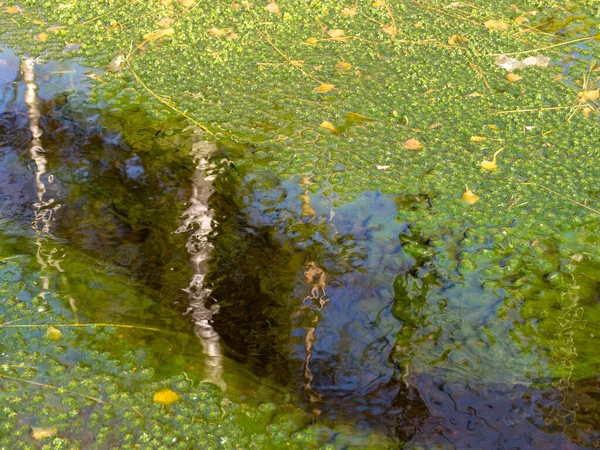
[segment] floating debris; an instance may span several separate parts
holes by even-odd
[[[509,57],[505,55],[501,55],[495,60],[495,64],[504,69],[511,72],[518,69],[522,69],[529,66],[547,67],[551,61],[548,57],[541,55],[528,57],[521,61],[514,58]]]

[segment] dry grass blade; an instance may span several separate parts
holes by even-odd
[[[549,188],[534,182],[528,181],[530,182],[523,182],[523,184],[528,185],[533,185],[545,190],[566,200],[576,205],[584,208],[596,214],[600,215],[600,211],[599,211],[573,199],[562,194]]]
[[[60,389],[67,393],[79,396],[93,401],[102,404],[108,404],[100,399],[66,389],[48,384],[36,382],[28,380],[22,378],[7,376],[9,375],[0,374],[0,378],[2,378],[20,382],[37,386],[56,390]]]
[[[501,56],[499,55],[511,56],[531,53],[545,50],[557,47],[593,39],[597,36],[589,36],[587,37],[579,38],[571,40],[546,46],[533,49],[516,52],[504,53],[498,53],[490,54],[487,56]]]
[[[152,327],[134,325],[122,324],[100,323],[69,324],[56,324],[52,323],[36,324],[12,324],[12,321],[4,324],[0,324],[0,328],[38,328],[47,327],[51,326],[56,328],[61,327],[77,328],[86,327],[112,327],[119,328],[136,329],[150,331],[156,331],[165,333],[169,333],[170,331]]]

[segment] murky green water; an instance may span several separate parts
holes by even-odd
[[[531,153],[518,139],[505,172],[485,174],[486,199],[471,208],[459,196],[445,196],[444,185],[454,186],[460,161],[446,171],[426,159],[405,165],[406,179],[389,182],[408,189],[385,194],[357,167],[353,152],[337,159],[339,149],[371,133],[358,114],[334,135],[322,137],[313,158],[298,157],[291,145],[279,154],[230,140],[208,144],[197,129],[185,128],[182,121],[149,122],[141,105],[116,103],[88,91],[91,72],[72,62],[34,65],[43,152],[33,153],[32,106],[25,101],[29,84],[19,69],[20,60],[7,50],[0,54],[0,279],[4,284],[0,320],[8,337],[1,348],[7,360],[0,389],[9,404],[0,437],[13,446],[11,432],[16,430],[22,449],[41,445],[30,434],[31,427],[58,426],[61,446],[77,440],[82,446],[167,448],[157,435],[177,441],[178,448],[237,448],[277,448],[539,448],[595,448],[600,446],[599,337],[600,331],[600,271],[598,221],[593,202],[598,200],[597,171],[587,133],[564,136],[566,154],[553,153],[555,133]],[[109,410],[41,394],[22,380],[52,384],[66,372],[75,380],[67,386],[111,402]],[[557,62],[571,87],[582,88],[582,75],[595,58],[584,43]],[[104,325],[62,330],[70,343],[53,347],[42,328],[18,328],[18,320],[48,324],[56,321]],[[476,152],[468,135],[511,126],[528,138],[530,122],[504,124],[499,120],[482,130],[466,129],[462,152],[468,157]],[[183,401],[171,409],[152,404],[151,395],[165,385],[180,393]],[[523,184],[537,169],[540,182],[570,195],[549,197],[543,187],[533,193]],[[73,416],[92,417],[89,434],[63,429]],[[408,117],[389,106],[393,130],[407,128]],[[574,203],[569,190],[576,181],[592,203]],[[392,179],[400,170],[381,160],[374,173]],[[540,29],[558,33],[570,24],[547,21]],[[256,117],[252,135],[274,131]],[[495,95],[525,96],[512,85]],[[584,36],[591,25],[574,19]],[[194,440],[209,431],[208,443]],[[429,141],[443,147],[443,136]],[[494,138],[483,149],[491,155]]]

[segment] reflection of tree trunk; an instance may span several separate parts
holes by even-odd
[[[183,213],[186,217],[179,229],[178,233],[194,230],[187,242],[186,246],[194,274],[186,291],[189,296],[191,314],[193,318],[195,333],[201,341],[206,359],[206,375],[210,381],[224,388],[224,383],[222,379],[222,367],[223,359],[219,336],[211,324],[213,314],[219,309],[216,304],[210,305],[212,290],[205,286],[204,282],[208,273],[213,245],[208,239],[208,235],[213,231],[213,212],[209,206],[209,199],[214,190],[212,184],[214,177],[207,172],[215,167],[209,160],[210,156],[216,149],[216,145],[202,140],[200,135],[195,135],[195,140],[192,146],[192,152],[196,165],[192,184],[193,188],[189,208]]]
[[[36,258],[42,269],[53,267],[62,272],[60,266],[61,258],[55,255],[55,249],[48,248],[47,241],[52,225],[55,220],[55,213],[61,206],[50,194],[54,189],[50,189],[54,183],[54,176],[47,173],[47,161],[41,139],[43,132],[40,126],[40,119],[41,115],[37,93],[38,88],[35,82],[35,60],[31,58],[22,58],[20,66],[26,86],[25,95],[31,140],[29,146],[29,154],[35,165],[35,182],[37,201],[33,204],[34,210],[34,220],[31,226],[35,229],[37,236],[36,241],[37,249]],[[49,288],[49,276],[40,276],[42,290],[41,295],[43,296]],[[76,314],[75,302],[70,299],[71,306]]]

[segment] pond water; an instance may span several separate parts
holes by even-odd
[[[29,83],[20,71],[20,59],[6,51],[0,54],[0,206],[6,233],[21,233],[30,239],[41,269],[60,268],[53,280],[77,300],[75,307],[66,296],[62,309],[89,322],[122,321],[172,328],[177,335],[147,341],[143,347],[160,372],[195,371],[225,389],[228,370],[249,373],[278,390],[264,390],[274,396],[284,391],[317,422],[349,424],[353,428],[379,434],[385,444],[415,448],[590,448],[600,446],[598,356],[593,340],[600,333],[599,266],[584,250],[596,238],[572,232],[558,240],[537,230],[524,254],[534,259],[522,262],[523,250],[508,246],[499,250],[492,243],[492,233],[511,234],[511,224],[499,230],[458,229],[426,234],[417,223],[406,220],[407,212],[429,213],[433,201],[426,195],[384,195],[375,191],[356,192],[351,202],[335,196],[335,181],[317,184],[305,174],[284,178],[263,170],[252,148],[224,144],[205,144],[202,156],[191,153],[194,143],[203,142],[194,131],[177,129],[177,123],[156,128],[138,116],[113,117],[99,106],[85,105],[85,70],[74,63],[35,64],[36,101],[25,101]],[[132,287],[148,294],[143,303],[122,304],[118,291],[85,283],[86,272],[75,262],[82,253],[108,274],[128,277]],[[38,109],[43,151],[32,152],[32,109]],[[181,228],[186,216],[197,221]]]

